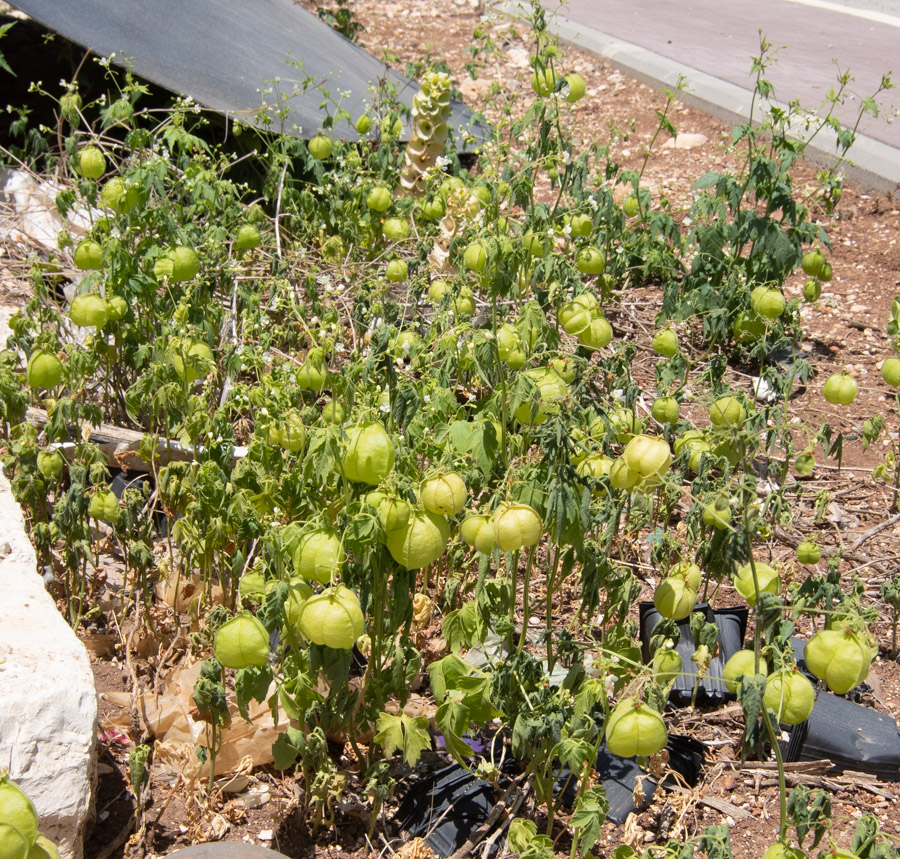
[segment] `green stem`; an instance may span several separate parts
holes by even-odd
[[[517,655],[523,651],[529,624],[530,605],[529,596],[531,573],[536,550],[536,546],[530,547],[527,559],[523,583],[523,611],[522,628],[517,649]],[[515,592],[512,599],[515,603]]]
[[[786,784],[783,758],[772,721],[767,708],[763,705],[762,712],[764,723],[776,757],[779,788],[779,811],[780,815],[779,834],[779,840],[786,843],[788,826]]]

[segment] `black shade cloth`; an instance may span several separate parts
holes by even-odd
[[[79,0],[73,3],[56,0],[17,0],[16,7],[48,28],[103,57],[114,55],[114,63],[129,67],[140,76],[175,93],[189,96],[201,105],[254,124],[263,99],[260,91],[274,85],[281,94],[289,94],[309,76],[322,85],[336,102],[340,93],[349,93],[339,104],[355,119],[372,103],[371,87],[385,77],[398,87],[401,101],[410,106],[418,87],[410,79],[386,69],[384,64],[292,0],[254,0],[250,3],[233,0]],[[287,100],[288,113],[282,130],[279,118],[271,128],[307,138],[318,132],[326,116],[321,89],[310,89]],[[457,148],[463,152],[464,129],[483,139],[477,128],[470,128],[472,113],[462,105],[454,104],[450,124],[456,135]],[[344,121],[335,126],[337,136],[349,139],[359,138],[353,126]],[[277,100],[274,93],[265,97],[269,103]]]

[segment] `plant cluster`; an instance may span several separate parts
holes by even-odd
[[[92,224],[84,236],[59,235],[59,257],[33,267],[34,296],[16,317],[0,366],[6,466],[43,563],[54,568],[74,626],[96,617],[95,575],[103,542],[122,554],[127,576],[118,610],[155,625],[154,594],[167,590],[197,627],[196,647],[206,658],[193,696],[207,732],[210,785],[231,695],[243,715],[254,699],[290,722],[272,750],[277,769],[300,768],[312,819],[330,822],[348,777],[328,754],[327,737],[347,743],[376,818],[395,781],[385,762],[398,753],[412,767],[439,731],[450,757],[494,780],[507,748],[532,788],[545,825],[519,818],[509,830],[510,850],[551,856],[562,801],[553,786],[565,765],[577,794],[568,824],[573,854],[593,849],[607,808],[592,769],[600,747],[659,765],[668,738],[664,710],[676,675],[704,676],[717,643],[697,606],[731,582],[753,610],[753,646],[731,658],[725,673],[747,716],[743,754],[778,753],[776,725],[801,723],[813,709],[814,685],[796,668],[790,639],[802,617],[814,621],[806,664],[834,693],[845,693],[862,682],[877,651],[859,583],[840,583],[838,556],[821,573],[819,548],[807,540],[797,554],[811,572],[803,581],[764,550],[775,527],[791,527],[790,499],[803,495],[817,445],[838,456],[842,440],[831,428],[791,424],[789,393],[812,372],[802,360],[787,370],[766,358],[799,336],[798,301],[786,299],[784,283],[800,266],[809,278],[803,294],[812,302],[830,276],[827,236],[814,216],[839,198],[839,175],[824,170],[817,188],[800,199],[791,172],[805,145],[787,135],[801,115],[818,129],[834,119],[772,109],[735,130],[733,147],[747,151],[739,171],[701,176],[687,219],[641,184],[642,172],[622,171],[602,144],[580,152],[564,130],[566,113],[587,91],[580,75],[566,73],[539,6],[534,8],[533,100],[480,147],[476,167],[463,169],[446,131],[449,78],[429,72],[415,101],[409,146],[399,144],[400,110],[389,96],[355,121],[362,143],[334,139],[331,120],[309,142],[265,131],[258,152],[240,157],[210,137],[206,119],[187,101],[163,115],[142,109],[143,87],[129,75],[107,106],[80,103],[74,83],[60,99],[61,171],[71,179],[56,201],[61,215],[82,209]],[[652,408],[633,372],[636,344],[616,331],[617,294],[637,284],[658,284],[663,292]],[[89,433],[103,422],[140,430],[149,479],[112,493],[109,461]],[[806,833],[830,838],[823,798],[784,790],[778,842],[765,856],[799,856]],[[650,664],[642,662],[633,610],[648,533],[661,625],[652,635]],[[648,856],[730,855],[726,830],[714,827],[684,844],[650,849]],[[729,359],[754,363],[771,396],[749,396],[729,384]],[[426,678],[436,705],[434,720],[404,711],[412,687]],[[683,665],[673,647],[686,617],[698,643],[693,665]],[[857,383],[842,373],[824,385],[829,402],[852,402]],[[62,301],[64,262],[82,271],[73,302]],[[768,96],[766,43],[756,64],[758,96]],[[436,656],[423,646],[438,625],[447,648]],[[477,757],[466,740],[477,733],[489,738],[487,753]],[[675,131],[668,116],[676,91],[660,113],[658,134]],[[884,371],[888,384],[900,384],[899,362]],[[278,102],[259,124],[277,128]],[[774,491],[760,493],[760,462]],[[477,666],[463,656],[475,647],[485,656]]]

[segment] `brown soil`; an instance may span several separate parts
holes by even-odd
[[[836,216],[822,220],[831,237],[834,278],[818,303],[803,306],[804,350],[816,356],[819,375],[796,401],[800,414],[814,423],[828,422],[850,432],[876,412],[892,416],[889,421],[895,428],[899,420],[877,368],[891,350],[885,330],[891,302],[900,289],[900,208],[896,199],[846,187]],[[758,859],[776,836],[778,813],[777,787],[772,769],[737,764],[742,721],[739,710],[732,706],[714,713],[672,712],[671,727],[707,742],[709,751],[701,782],[692,792],[660,792],[648,810],[623,826],[608,824],[594,853],[603,858],[621,843],[629,843],[637,849],[697,833],[709,824],[729,823],[735,858]],[[530,97],[526,28],[473,7],[469,0],[365,3],[351,0],[349,7],[365,28],[360,41],[377,55],[391,53],[398,68],[429,55],[448,64],[467,103],[494,119],[500,115],[490,98],[518,101]],[[245,809],[241,794],[220,794],[212,814],[202,814],[191,792],[155,779],[144,794],[144,826],[155,831],[153,854],[168,854],[194,840],[217,837],[267,844],[291,857],[359,857],[389,850],[379,837],[367,845],[364,819],[350,801],[337,813],[336,826],[310,833],[299,809],[302,779],[259,768],[248,774],[247,788],[266,788],[270,798],[261,808]],[[797,533],[814,533],[826,552],[852,546],[842,565],[846,581],[857,569],[866,581],[866,594],[876,603],[881,582],[895,572],[897,524],[875,531],[887,519],[893,493],[873,481],[870,472],[884,454],[881,443],[864,453],[858,441],[849,444],[841,471],[822,458],[806,487],[830,492],[833,502],[822,522],[808,502],[793,512]],[[639,169],[666,97],[583,53],[565,47],[562,65],[586,78],[589,98],[576,107],[572,120],[583,140],[608,143],[625,168]],[[133,830],[135,804],[128,775],[129,736],[108,722],[117,713],[107,696],[132,690],[132,680],[120,645],[112,656],[92,657],[101,703],[101,762],[96,825],[87,845],[87,857],[123,857]],[[699,175],[734,161],[726,146],[730,129],[692,108],[677,105],[671,118],[681,134],[703,134],[707,141],[689,149],[655,147],[644,174],[645,185],[681,204]],[[887,834],[900,835],[899,789],[891,783],[803,770],[789,773],[790,783],[823,785],[833,797],[836,839],[846,846],[860,813],[875,813]],[[891,626],[886,618],[874,627],[883,650],[872,668],[865,704],[896,717],[900,714],[900,667],[887,653]],[[623,293],[619,319],[630,321],[643,348],[647,345],[661,297],[659,289],[648,287]],[[860,395],[850,408],[830,407],[821,396],[821,383],[828,373],[845,366],[860,380]],[[498,49],[480,58],[477,80],[464,71],[476,26],[489,33]],[[0,302],[16,304],[28,296],[27,284],[9,267],[0,280]],[[791,539],[772,542],[771,554],[793,569]],[[813,182],[816,169],[802,165],[796,173],[802,182]],[[788,286],[788,295],[798,294],[804,279],[800,274]],[[149,684],[154,671],[146,660],[137,660]],[[500,95],[490,96],[494,82],[500,85]],[[648,578],[644,598],[653,592]],[[725,605],[734,594],[721,593]]]

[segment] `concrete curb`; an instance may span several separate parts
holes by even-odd
[[[736,124],[748,121],[753,92],[645,49],[560,17],[549,18],[548,26],[561,40],[606,61],[628,75],[656,89],[672,89],[683,76],[688,88],[678,96],[682,102],[697,108],[723,121]],[[896,191],[900,186],[900,151],[865,135],[858,135],[850,151],[852,159],[841,164],[844,174],[865,189],[882,192]],[[822,131],[807,149],[805,158],[826,167],[836,162],[836,135],[828,128]],[[511,17],[522,17],[522,6],[509,2],[498,2],[493,9]],[[786,104],[774,100],[771,105],[787,109]]]
[[[57,845],[62,859],[82,859],[82,840],[91,809],[97,761],[97,696],[87,652],[59,612],[38,572],[35,552],[27,536],[22,512],[13,496],[9,482],[0,469],[0,613],[0,763],[34,803],[38,813],[40,831]],[[8,333],[9,308],[0,308],[0,343],[5,344]]]

